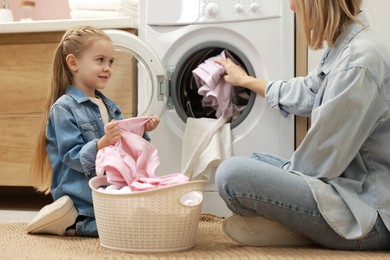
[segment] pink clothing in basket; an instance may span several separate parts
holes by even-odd
[[[160,162],[157,149],[149,142],[143,138],[145,123],[152,117],[148,116],[142,116],[118,121],[121,129],[121,139],[115,144],[104,148],[98,151],[96,161],[96,175],[101,176],[106,175],[108,183],[120,186],[128,186],[134,191],[153,189],[158,187],[182,183],[188,181],[188,177],[182,174],[171,174],[163,176],[156,176],[155,171]]]

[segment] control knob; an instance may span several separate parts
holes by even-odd
[[[258,3],[254,2],[250,4],[250,9],[252,13],[255,13],[259,11],[260,9],[260,5]]]
[[[242,13],[243,9],[243,8],[242,4],[238,3],[234,6],[235,11],[238,13]]]
[[[205,14],[209,17],[216,17],[218,15],[219,11],[219,6],[218,4],[214,2],[212,2],[208,3],[205,7]]]

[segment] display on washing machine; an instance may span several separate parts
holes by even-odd
[[[203,117],[212,118],[216,118],[216,110],[209,106],[203,106],[203,96],[198,94],[198,87],[196,84],[192,71],[198,67],[201,63],[210,58],[218,55],[225,49],[222,47],[203,47],[190,53],[181,60],[172,75],[171,84],[171,90],[170,90],[172,101],[179,116],[185,122],[188,117],[199,118]],[[233,107],[233,115],[230,122],[233,128],[245,119],[252,107],[255,99],[255,93],[245,88],[238,86],[233,87],[234,95],[232,99]],[[246,69],[248,74],[254,74],[248,70],[247,65],[243,62],[242,58],[233,51],[229,50],[230,53],[243,68]]]

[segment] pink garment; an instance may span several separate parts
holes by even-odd
[[[188,177],[181,174],[172,174],[164,176],[156,176],[155,171],[160,162],[157,149],[149,142],[143,138],[145,123],[152,117],[148,116],[142,116],[118,121],[122,131],[120,140],[115,144],[104,148],[98,151],[96,159],[96,172],[97,176],[102,176],[106,173],[107,183],[122,186],[129,186],[132,191],[152,189],[157,187],[171,185],[181,183],[188,181]]]
[[[232,117],[233,111],[232,99],[234,94],[233,87],[225,81],[222,75],[225,73],[225,69],[220,65],[214,62],[214,60],[219,59],[223,59],[230,58],[236,63],[234,58],[230,54],[228,51],[224,50],[221,54],[215,57],[210,58],[206,60],[195,69],[193,70],[193,74],[195,78],[196,84],[198,87],[198,94],[203,96],[202,102],[203,106],[210,106],[216,110],[216,117],[219,118],[222,116],[226,118]]]

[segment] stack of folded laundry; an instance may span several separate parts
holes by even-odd
[[[72,19],[104,18],[119,17],[124,17],[129,16],[135,19],[138,19],[138,0],[68,0],[70,9],[71,10],[70,15]]]

